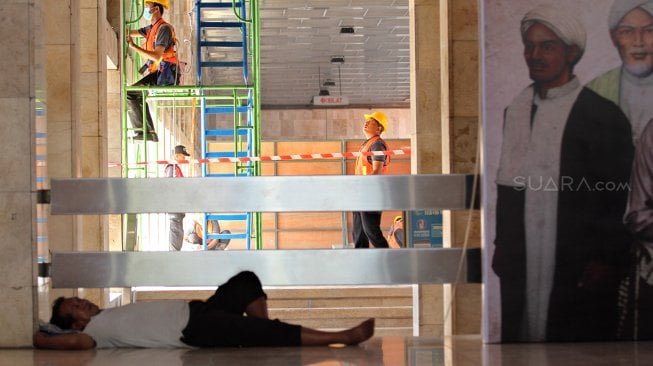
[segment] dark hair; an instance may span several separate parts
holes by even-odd
[[[160,15],[163,16],[164,12],[164,8],[163,5],[162,5],[158,3],[153,3],[153,6],[155,6],[159,8]]]
[[[62,329],[71,329],[74,320],[71,315],[61,316],[60,312],[60,308],[62,304],[66,298],[62,296],[54,301],[52,308],[52,313],[50,323],[55,325]]]

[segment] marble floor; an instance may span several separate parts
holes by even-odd
[[[529,344],[484,345],[478,336],[457,336],[443,339],[419,337],[376,337],[358,346],[348,347],[215,349],[186,350],[182,349],[132,349],[77,351],[54,351],[23,349],[0,349],[0,366],[27,366],[31,365],[48,366],[71,366],[94,365],[119,366],[128,365],[151,366],[242,365],[271,366],[313,365],[322,366],[382,365],[405,366],[423,365],[470,366],[486,365],[491,366],[619,366],[636,366],[653,365],[653,342]]]

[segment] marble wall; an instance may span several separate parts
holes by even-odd
[[[384,112],[388,118],[389,123],[388,130],[381,135],[386,139],[405,138],[409,137],[410,121],[410,110],[406,108],[382,108],[378,109],[356,108],[330,108],[314,109],[270,109],[261,111],[261,132],[263,141],[322,140],[353,139],[364,138],[363,129],[364,115],[377,110]]]
[[[35,263],[36,259],[36,191],[35,146],[36,118],[43,118],[41,111],[45,108],[42,55],[43,49],[40,29],[36,26],[41,20],[39,2],[29,0],[0,2],[0,13],[2,17],[0,24],[0,34],[9,35],[1,40],[3,48],[12,58],[0,80],[0,125],[3,131],[0,135],[1,152],[0,159],[3,173],[0,177],[0,232],[4,234],[0,238],[0,275],[3,280],[0,284],[0,314],[0,329],[0,347],[18,347],[31,345],[32,333],[36,317],[34,298],[36,293]]]
[[[43,5],[43,22],[39,25],[44,31],[44,60],[46,80],[48,85],[47,132],[47,175],[51,178],[98,177],[107,175],[107,70],[105,50],[106,46],[105,32],[100,32],[106,21],[106,2],[85,0],[44,0]],[[81,216],[47,216],[48,228],[47,251],[65,251],[104,250],[107,242],[106,218],[98,215]],[[80,294],[102,305],[105,291],[95,290],[79,291],[68,289],[41,291],[42,303],[47,305],[53,298],[63,295],[69,296]],[[42,306],[39,312],[42,319],[49,317],[49,306]]]

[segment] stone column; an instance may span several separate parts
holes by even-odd
[[[40,2],[33,0],[0,2],[0,14],[4,15],[0,26],[0,34],[9,35],[1,40],[5,54],[10,55],[9,67],[0,78],[0,124],[3,130],[0,136],[0,164],[3,172],[0,176],[0,233],[0,252],[0,276],[2,280],[0,284],[0,314],[0,329],[0,347],[22,347],[31,346],[36,317],[36,232],[36,131],[44,129],[44,85],[42,55]]]
[[[71,93],[72,106],[71,110],[72,164],[72,176],[82,178],[105,177],[107,173],[106,142],[106,52],[104,46],[104,32],[100,31],[106,18],[106,1],[94,1],[71,0],[71,39],[72,43],[71,62]],[[82,215],[76,217],[74,229],[75,233],[73,251],[105,251],[108,236],[105,232],[107,217],[99,215]],[[106,303],[104,296],[109,291],[98,289],[81,289],[79,295],[101,305]]]
[[[476,0],[410,0],[411,22],[411,104],[412,121],[411,139],[413,156],[411,173],[428,174],[472,173],[477,160],[478,100],[478,5]],[[466,285],[420,286],[420,335],[435,336],[466,333],[476,334],[480,332],[481,298],[480,285]],[[443,232],[445,247],[460,247],[467,241],[468,247],[480,247],[480,221],[478,212],[473,212],[471,222],[468,211],[451,212],[446,210],[443,214]],[[472,230],[467,231],[468,224]]]
[[[75,0],[78,6],[77,35],[77,43],[76,52],[79,56],[74,63],[73,72],[73,79],[75,83],[73,95],[74,105],[77,106],[75,124],[79,141],[75,151],[77,176],[85,178],[106,177],[108,168],[106,154],[107,128],[106,124],[107,68],[104,32],[101,31],[106,21],[106,1],[94,1],[90,2]],[[78,250],[104,251],[107,234],[105,236],[106,217],[99,215],[83,215],[81,219],[82,227],[80,232],[82,240],[77,241]]]
[[[97,24],[106,22],[105,1],[65,0],[44,0],[44,38],[46,47],[45,58],[45,70],[48,88],[48,174],[50,178],[73,178],[106,176],[107,165],[106,150],[106,59],[104,49],[103,33]],[[96,251],[104,249],[106,241],[104,217],[95,215],[79,216],[55,215],[48,217],[48,245],[50,251]],[[40,293],[40,319],[48,319],[50,315],[49,305],[55,297],[78,295],[83,296],[99,304],[103,304],[103,291],[96,290],[52,289],[45,286]]]
[[[412,152],[411,169],[412,174],[439,174],[448,172],[448,102],[448,46],[448,31],[447,0],[409,0],[410,19],[411,97],[411,148]],[[442,285],[419,285],[419,336],[443,336],[443,296]],[[450,227],[445,217],[444,227]],[[448,236],[445,232],[444,241],[449,241]]]
[[[72,95],[74,88],[71,75],[74,46],[74,38],[73,34],[71,0],[44,0],[43,5],[43,13],[48,15],[44,18],[43,24],[45,49],[44,58],[44,65],[48,90],[47,98],[48,102],[47,114],[48,128],[47,142],[48,146],[47,157],[49,178],[69,178],[74,176],[74,160],[72,152],[75,141],[73,133],[73,104]],[[48,231],[47,250],[68,251],[74,250],[75,226],[76,217],[68,215],[64,216],[47,216]],[[52,297],[73,295],[73,290],[58,290],[50,292],[48,287],[44,286],[39,294],[40,304],[39,314],[42,319],[47,320],[50,315],[49,305]]]
[[[478,0],[450,0],[450,83],[451,114],[450,119],[450,161],[451,173],[460,173],[469,174],[474,172],[477,161],[479,122],[479,55]],[[463,284],[454,286],[445,285],[445,310],[449,304],[453,304],[449,312],[451,321],[446,323],[445,334],[479,334],[481,321],[481,286],[477,284]],[[451,215],[451,247],[462,247],[467,240],[467,248],[480,248],[480,215],[478,210],[473,210],[470,215],[470,211],[454,211]]]

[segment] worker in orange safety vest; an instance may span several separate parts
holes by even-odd
[[[202,245],[204,240],[203,229],[202,224],[196,219],[194,219],[191,228],[185,231],[185,238],[188,243],[195,245]],[[206,239],[206,250],[224,250],[229,244],[231,239],[228,237],[225,238],[217,239]],[[232,231],[226,230],[221,230],[218,220],[207,220],[206,225],[207,226],[206,230],[208,233],[217,234],[230,235]]]
[[[169,9],[169,0],[145,0],[144,5],[143,17],[152,23],[144,28],[130,30],[128,34],[128,46],[141,56],[147,62],[140,68],[141,73],[150,72],[134,84],[134,86],[159,86],[178,85],[180,73],[175,47],[176,38],[173,26],[163,19],[164,9]],[[141,91],[127,91],[128,115],[135,133],[134,140],[143,140],[143,97]],[[145,138],[150,141],[157,142],[158,138],[147,104],[145,112],[147,122],[147,129]],[[133,37],[145,37],[145,43],[143,48],[134,42]]]
[[[404,225],[403,218],[400,214],[394,218],[393,223],[388,233],[388,242],[390,248],[399,248],[404,247]]]
[[[353,239],[355,248],[369,248],[370,241],[375,248],[388,248],[389,246],[380,228],[382,211],[361,211],[359,212],[353,212]],[[360,148],[359,152],[388,151],[387,145],[380,135],[387,130],[388,124],[387,116],[382,112],[378,111],[370,114],[364,114],[365,120],[363,130],[367,138]],[[367,156],[359,156],[356,161],[355,170],[355,175],[379,175],[385,173],[389,162],[389,156],[384,154],[379,155]]]

